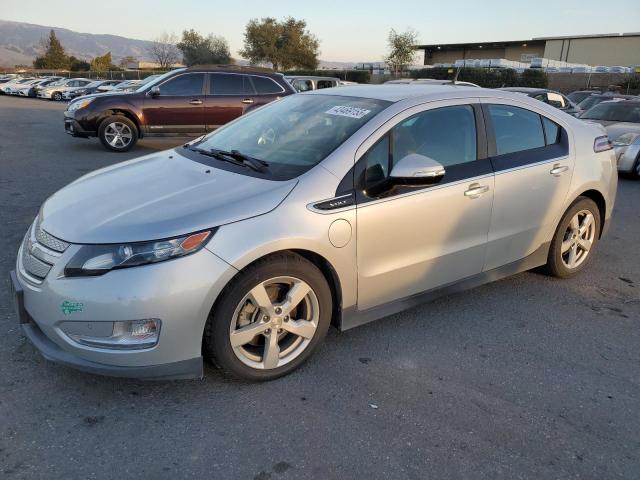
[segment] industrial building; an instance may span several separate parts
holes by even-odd
[[[497,41],[489,42],[446,44],[417,45],[415,49],[424,50],[424,64],[428,65],[454,63],[458,59],[490,59],[501,58],[521,62],[530,62],[532,58],[542,58],[580,64],[610,66],[625,66],[640,65],[640,32],[632,33],[572,36],[542,37],[527,40]]]

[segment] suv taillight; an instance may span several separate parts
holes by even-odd
[[[594,139],[594,152],[598,153],[601,152],[605,151],[610,150],[613,148],[612,144],[609,139],[608,136],[601,136]]]

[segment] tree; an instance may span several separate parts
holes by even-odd
[[[115,69],[112,63],[112,59],[111,52],[108,52],[102,56],[95,57],[91,62],[90,67],[92,71],[97,71],[102,72],[111,70]]]
[[[188,66],[199,64],[224,64],[233,63],[228,43],[223,37],[210,35],[205,37],[192,29],[183,31],[182,40],[176,45],[183,55],[183,62]]]
[[[176,46],[177,39],[176,35],[165,32],[151,42],[152,43],[148,49],[148,52],[153,59],[157,62],[162,69],[168,69],[179,61],[179,52]]]
[[[70,56],[69,58],[70,64],[69,70],[76,72],[79,71],[89,71],[90,69],[90,63],[81,59],[79,59],[74,56]]]
[[[306,29],[306,21],[289,17],[280,22],[273,18],[268,17],[260,20],[256,19],[250,20],[245,29],[244,38],[244,49],[238,52],[253,64],[270,62],[275,70],[281,69],[286,70],[294,68],[311,69],[316,69],[318,64],[319,42],[315,36]]]
[[[389,52],[385,59],[385,61],[396,76],[405,68],[413,63],[415,59],[415,45],[417,41],[417,33],[410,29],[402,33],[398,33],[392,28],[388,37]]]
[[[126,57],[122,57],[119,63],[119,67],[125,70],[130,63],[134,63],[138,60],[135,57],[131,56],[124,56]]]
[[[59,69],[64,69],[68,68],[70,63],[69,58],[66,54],[64,48],[58,39],[53,29],[51,29],[48,39],[40,41],[45,55],[37,57],[35,61],[33,62],[34,68]]]

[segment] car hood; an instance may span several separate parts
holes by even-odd
[[[57,192],[44,203],[40,215],[41,227],[50,234],[68,242],[85,244],[133,242],[169,238],[226,224],[267,213],[277,207],[295,187],[297,180],[273,181],[239,174],[207,166],[180,155],[176,149],[150,155],[99,170],[82,177]]]
[[[625,122],[605,121],[601,120],[585,119],[586,122],[599,124],[603,126],[606,130],[609,137],[612,141],[621,135],[629,132],[636,133],[640,133],[640,124],[637,123]]]

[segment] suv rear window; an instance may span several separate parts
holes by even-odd
[[[255,93],[247,76],[240,74],[230,74],[221,73],[217,74],[210,74],[210,85],[209,92],[214,95],[252,95]]]
[[[258,76],[252,76],[252,80],[255,88],[258,94],[264,94],[262,95],[271,94],[283,93],[283,88],[270,78],[266,77]]]

